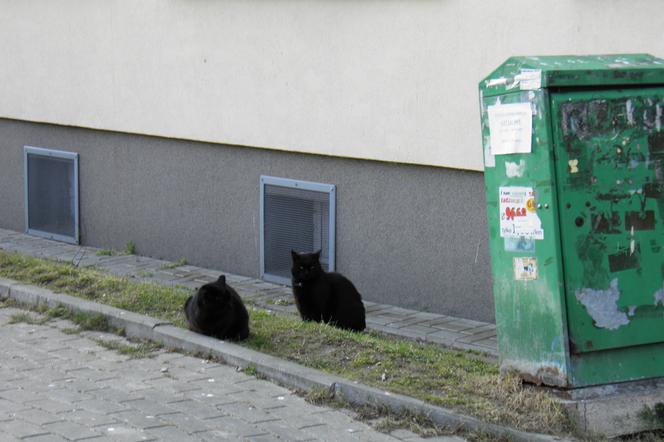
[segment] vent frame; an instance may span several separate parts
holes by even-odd
[[[269,273],[269,269],[266,269],[266,234],[265,227],[266,215],[265,211],[266,193],[266,186],[282,187],[286,189],[294,189],[327,194],[328,209],[327,224],[327,271],[335,271],[336,252],[335,248],[336,238],[336,185],[277,177],[260,175],[260,242],[259,246],[260,264],[260,278],[266,281],[291,286],[291,278]],[[312,226],[312,230],[316,230],[316,226]],[[305,252],[305,250],[297,250],[301,252]]]
[[[79,153],[25,145],[23,150],[24,182],[24,203],[25,225],[25,232],[28,234],[67,243],[76,244],[80,244],[79,200],[80,202],[79,185]],[[67,160],[72,162],[72,186],[71,191],[73,195],[72,213],[74,232],[73,236],[65,235],[30,227],[30,208],[29,203],[30,199],[29,176],[29,157],[30,155]]]

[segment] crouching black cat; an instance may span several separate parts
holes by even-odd
[[[239,340],[247,338],[249,334],[248,319],[248,313],[240,297],[235,290],[226,284],[224,275],[221,275],[216,282],[206,284],[199,288],[196,294],[187,299],[184,306],[185,315],[189,323],[189,327],[192,331],[220,339]]]
[[[361,331],[365,329],[365,310],[359,293],[350,280],[340,274],[331,272],[325,272],[320,265],[320,250],[314,253],[302,254],[292,251],[292,287],[297,308],[303,320],[329,323],[340,328]]]

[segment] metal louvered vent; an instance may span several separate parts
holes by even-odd
[[[265,176],[261,176],[261,204],[260,208],[261,228],[260,242],[261,266],[261,277],[267,281],[290,285],[291,270],[291,250],[302,252],[312,252],[321,249],[321,264],[326,271],[333,271],[335,267],[334,261],[335,251],[335,186],[332,185]]]
[[[24,187],[26,226],[27,233],[48,238],[71,243],[79,243],[78,200],[78,154],[76,153],[24,146]]]

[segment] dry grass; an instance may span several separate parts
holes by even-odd
[[[437,346],[387,337],[370,332],[356,333],[342,330],[323,324],[304,322],[290,317],[280,316],[250,307],[250,337],[241,344],[254,349],[382,389],[418,398],[428,402],[473,415],[490,422],[512,426],[521,430],[567,434],[568,424],[561,407],[549,396],[541,390],[524,386],[514,377],[501,378],[496,365],[466,352],[443,349]],[[190,293],[186,290],[133,281],[89,269],[80,269],[68,264],[32,258],[0,251],[0,276],[46,287],[57,291],[170,321],[179,326],[185,326],[182,304]]]
[[[502,407],[482,407],[482,411],[488,414],[488,420],[495,422],[502,422],[509,421],[514,427],[535,431],[540,431],[544,428],[555,433],[563,433],[569,430],[564,409],[554,398],[542,389],[529,385],[524,385],[520,379],[511,373],[502,377],[490,376],[484,376],[468,379],[468,388],[482,391],[488,401],[500,402]]]

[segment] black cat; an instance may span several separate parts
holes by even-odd
[[[320,250],[314,253],[302,254],[292,251],[292,287],[297,308],[303,320],[329,323],[340,328],[361,331],[365,329],[365,310],[359,293],[352,283],[345,277],[340,274],[331,272],[325,272],[320,265]]]
[[[206,284],[199,288],[196,294],[187,299],[184,306],[185,315],[189,323],[189,327],[192,331],[220,339],[239,340],[247,338],[249,334],[248,319],[248,313],[240,297],[235,290],[226,284],[224,275],[221,275],[216,282]]]

